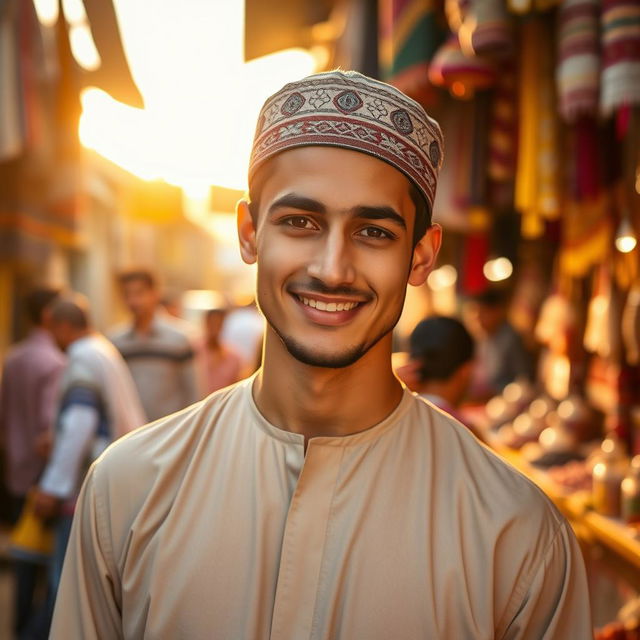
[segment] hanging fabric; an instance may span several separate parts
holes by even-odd
[[[544,230],[544,221],[558,218],[560,211],[560,172],[558,127],[553,76],[554,63],[550,27],[547,21],[537,17],[526,20],[522,25],[521,44],[519,103],[519,144],[515,200],[516,208],[522,213],[522,233],[525,238],[539,238]]]
[[[580,116],[596,116],[598,109],[600,73],[600,0],[563,0],[559,8],[558,17],[558,64],[556,74],[559,108],[561,114],[565,121],[573,122]]]
[[[444,32],[438,21],[433,0],[381,0],[379,9],[380,21],[380,64],[384,79],[423,104],[434,102],[434,92],[428,77],[429,64],[434,54],[444,37]]]
[[[602,63],[600,107],[603,114],[608,115],[623,105],[640,105],[640,2],[636,0],[602,0],[601,26],[602,30]]]

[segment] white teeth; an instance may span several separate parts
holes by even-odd
[[[355,302],[347,303],[326,303],[322,301],[299,296],[299,299],[307,306],[323,311],[331,312],[342,311],[347,311],[356,307],[359,304]]]

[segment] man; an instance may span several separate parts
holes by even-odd
[[[184,408],[199,399],[192,340],[184,323],[170,315],[160,307],[160,292],[154,273],[145,269],[125,271],[118,277],[124,301],[133,316],[133,323],[114,332],[109,336],[128,364],[139,394],[145,412],[149,420],[155,420]]]
[[[262,369],[254,376],[178,414],[136,432],[106,453],[85,482],[51,637],[344,639],[487,638],[587,638],[590,634],[585,578],[579,551],[569,527],[538,489],[481,445],[467,430],[402,387],[391,369],[391,333],[403,306],[406,284],[421,286],[435,262],[441,231],[428,220],[442,151],[441,131],[421,107],[390,86],[354,73],[330,72],[287,85],[266,102],[260,114],[249,171],[250,201],[237,205],[241,254],[247,263],[257,262],[257,301],[267,321]]]
[[[203,314],[204,336],[199,355],[201,374],[201,384],[204,394],[209,394],[241,380],[242,358],[233,348],[221,342],[220,338],[221,332],[227,313],[225,308],[213,308],[208,310]]]
[[[145,418],[131,376],[121,356],[107,339],[92,329],[87,304],[84,298],[77,295],[57,299],[50,307],[50,329],[59,348],[67,353],[68,360],[60,386],[56,433],[52,455],[42,476],[35,498],[35,512],[44,519],[56,518],[56,537],[52,571],[52,589],[54,594],[58,584],[77,493],[88,463],[96,459],[109,443],[145,423]]]
[[[29,336],[9,350],[4,364],[0,392],[0,436],[4,442],[5,456],[5,482],[9,493],[12,524],[16,523],[23,509],[28,491],[38,480],[45,466],[50,451],[59,380],[65,365],[65,357],[56,346],[46,327],[46,308],[60,293],[55,288],[39,288],[30,292],[26,298],[26,309],[32,328]],[[16,637],[21,637],[33,623],[33,614],[38,607],[34,600],[40,566],[32,561],[23,558],[14,560],[14,629]]]
[[[478,438],[483,439],[481,432],[460,412],[459,408],[466,395],[472,375],[475,347],[474,340],[462,323],[457,318],[442,316],[431,316],[419,322],[409,336],[409,362],[395,372],[410,389],[466,425]]]
[[[532,362],[521,337],[508,320],[507,295],[498,289],[489,288],[471,298],[468,309],[472,329],[477,336],[477,356],[472,381],[471,394],[478,399],[486,399],[501,392],[508,384],[517,380],[530,380],[532,375]]]

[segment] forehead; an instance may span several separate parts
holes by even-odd
[[[286,193],[292,192],[316,199],[329,208],[340,209],[366,205],[383,206],[392,206],[404,214],[415,209],[410,194],[410,182],[401,172],[382,160],[358,151],[324,146],[308,146],[286,150],[269,160],[257,182],[260,193],[260,204],[262,208]]]

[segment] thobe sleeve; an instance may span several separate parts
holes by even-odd
[[[593,635],[586,575],[581,552],[576,540],[567,523],[563,521],[558,528],[544,556],[539,559],[532,572],[528,575],[514,592],[504,622],[506,629],[496,634],[496,638],[505,640],[593,640]]]
[[[77,639],[88,640],[108,638],[115,640],[123,637],[119,601],[119,581],[109,536],[108,519],[104,499],[96,486],[96,464],[88,473],[79,496],[67,550],[55,607],[49,640],[64,640]]]

